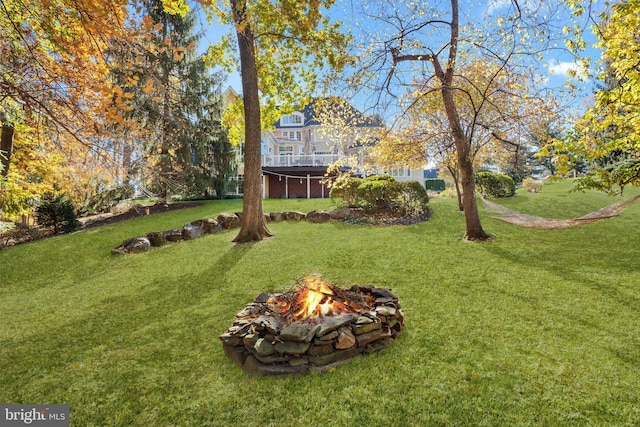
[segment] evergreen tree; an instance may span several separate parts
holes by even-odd
[[[231,166],[230,159],[234,156],[226,138],[226,132],[221,123],[221,103],[220,86],[224,77],[208,70],[202,57],[196,55],[196,47],[200,37],[195,31],[195,16],[192,12],[183,17],[165,12],[161,0],[144,0],[142,4],[142,35],[134,41],[126,40],[114,48],[113,54],[120,67],[114,67],[113,78],[118,86],[114,92],[114,104],[124,119],[117,123],[125,136],[122,157],[125,169],[137,174],[143,186],[165,199],[170,192],[188,195],[201,195],[210,192],[213,178],[227,175]],[[213,168],[212,153],[218,153],[219,161]]]

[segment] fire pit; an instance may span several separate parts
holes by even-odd
[[[402,328],[404,317],[396,295],[388,289],[355,285],[346,290],[326,282],[317,276],[312,276],[295,285],[288,292],[276,294],[261,294],[237,314],[233,325],[220,337],[226,354],[239,366],[247,372],[260,375],[291,374],[327,371],[360,354],[380,350],[393,341]]]

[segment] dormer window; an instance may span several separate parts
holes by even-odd
[[[303,123],[303,118],[304,118],[302,114],[297,112],[292,113],[294,114],[282,116],[280,120],[280,124],[283,126],[291,126],[302,125]]]

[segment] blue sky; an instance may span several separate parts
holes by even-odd
[[[545,54],[545,60],[539,64],[541,77],[545,78],[550,88],[559,88],[566,83],[570,70],[579,70],[579,67],[573,57],[567,52],[561,49],[556,49]],[[360,3],[353,0],[338,0],[330,12],[334,20],[340,20],[344,22],[345,27],[356,33],[362,28],[377,29],[380,24],[362,17],[356,18],[353,13],[353,7],[363,7]],[[480,0],[476,1],[461,1],[461,14],[471,21],[476,21],[483,15],[493,17],[505,12],[511,5],[511,0]],[[574,107],[581,109],[589,100],[595,83],[592,79],[581,83],[573,80],[582,90],[572,94]],[[229,32],[229,28],[222,28],[217,24],[209,25],[201,14],[201,22],[205,29],[205,36],[202,41],[201,49],[204,49],[207,44],[216,42],[222,34]],[[238,73],[234,73],[228,77],[227,84],[233,87],[237,92],[241,92],[240,78]],[[544,0],[519,0],[520,7],[535,7],[540,4],[545,4]],[[585,53],[595,60],[599,59],[600,52],[596,49],[590,47]],[[596,40],[588,29],[584,34],[589,46]],[[396,7],[396,3],[389,0],[389,7]],[[437,0],[426,3],[430,5],[436,4]],[[562,17],[558,16],[560,24],[562,26]],[[446,0],[443,7],[449,4]]]

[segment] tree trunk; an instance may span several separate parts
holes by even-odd
[[[454,181],[454,185],[455,185],[459,211],[464,211],[462,191],[460,187],[460,183],[459,170],[458,168],[448,167],[450,173]]]
[[[431,59],[437,77],[442,84],[441,95],[453,137],[457,155],[458,165],[460,172],[463,195],[462,202],[466,225],[465,239],[477,241],[488,240],[491,236],[484,231],[481,224],[475,197],[475,188],[473,162],[471,156],[471,142],[464,132],[453,94],[453,81],[459,35],[458,0],[451,0],[452,14],[450,43],[449,48],[449,56],[445,71],[435,55]]]
[[[475,196],[475,185],[473,164],[468,154],[470,144],[465,138],[459,143],[467,146],[463,148],[457,148],[459,166],[461,175],[462,193],[463,191],[462,204],[465,217],[466,227],[465,238],[469,240],[488,240],[491,236],[484,231],[481,224]],[[458,146],[458,140],[455,145]]]
[[[8,174],[12,155],[13,151],[13,147],[14,127],[9,125],[2,125],[0,140],[0,160],[2,167],[0,173],[0,177],[6,177]]]
[[[260,241],[265,237],[273,236],[266,227],[262,206],[261,148],[261,123],[256,60],[255,56],[254,35],[249,21],[246,20],[244,2],[238,4],[237,0],[231,0],[239,47],[245,122],[245,139],[243,208],[240,231],[233,241],[237,243],[246,243],[254,241]]]
[[[491,236],[484,231],[481,224],[475,196],[475,186],[473,162],[470,155],[471,143],[464,134],[457,111],[453,96],[452,90],[449,86],[442,89],[442,96],[454,138],[455,143],[463,195],[462,200],[462,205],[465,218],[466,227],[465,238],[469,240],[488,240]]]

